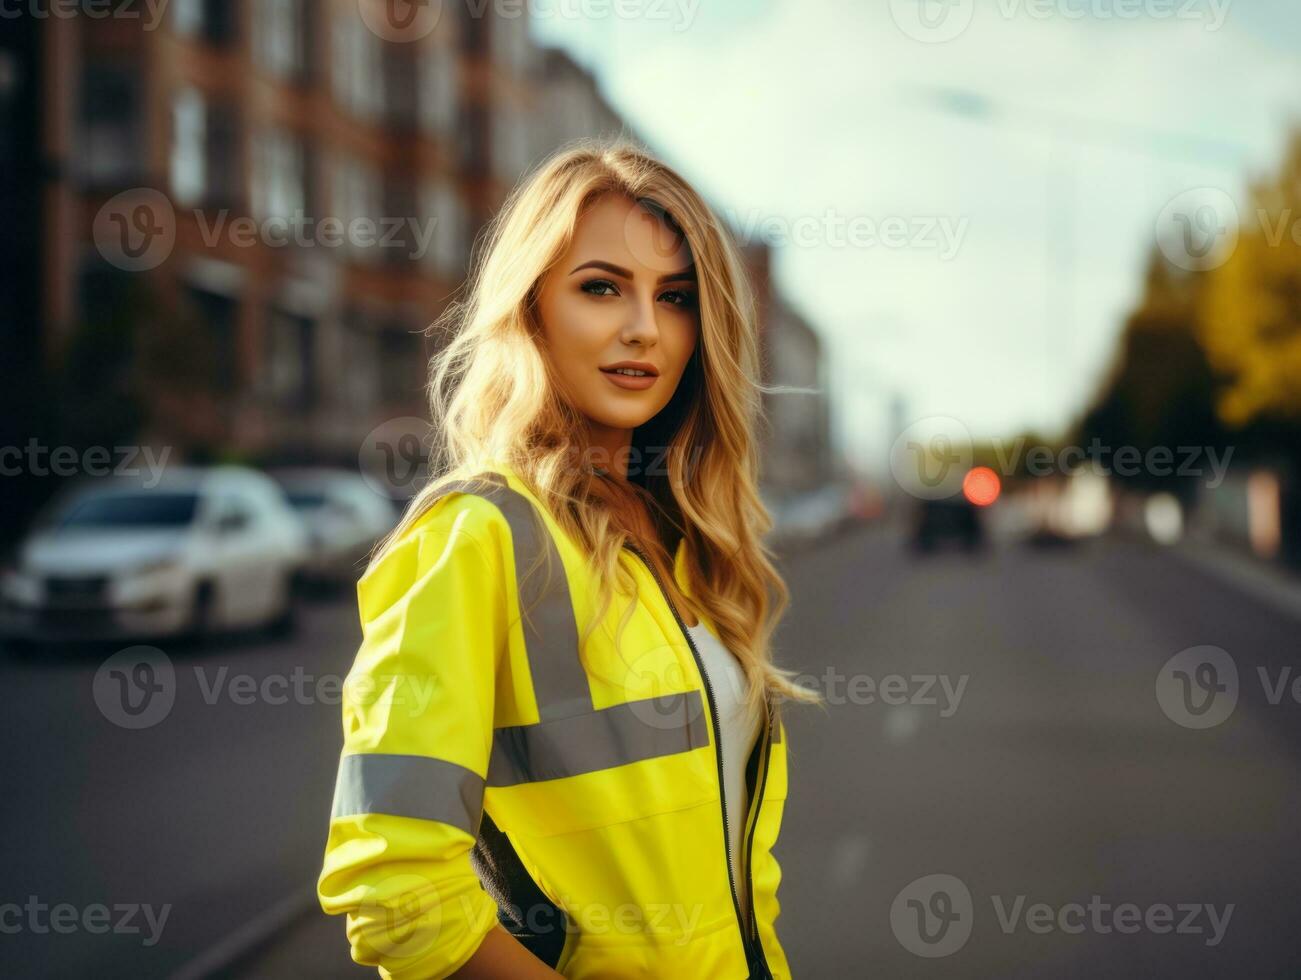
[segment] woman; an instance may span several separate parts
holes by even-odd
[[[819,700],[770,662],[769,639],[789,596],[760,541],[772,524],[758,494],[754,431],[760,411],[754,307],[734,245],[696,192],[673,171],[628,143],[583,141],[555,154],[512,194],[491,228],[466,301],[447,312],[451,338],[435,361],[431,387],[442,474],[422,489],[357,586],[364,638],[345,690],[345,738],[318,897],[326,913],[345,913],[354,959],[393,977],[790,977],[775,929],[781,871],[772,855],[787,791],[785,728],[776,708],[783,699]]]

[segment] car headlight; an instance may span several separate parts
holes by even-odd
[[[129,577],[140,577],[158,575],[171,572],[176,572],[180,570],[180,565],[176,558],[171,556],[161,557],[133,567],[128,572]]]
[[[8,601],[26,604],[36,603],[39,599],[41,590],[39,578],[16,567],[10,566],[0,572],[0,597]]]

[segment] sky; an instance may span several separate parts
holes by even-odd
[[[773,241],[777,286],[824,338],[836,439],[848,457],[871,470],[884,460],[896,431],[888,406],[902,398],[904,425],[954,419],[976,438],[1002,438],[1026,430],[1058,435],[1084,410],[1106,374],[1124,318],[1139,298],[1148,253],[1185,202],[1216,193],[1240,204],[1248,181],[1278,165],[1290,127],[1301,123],[1301,4],[1284,0],[528,0],[536,39],[565,49],[596,74],[606,96],[656,152],[690,179],[742,236]]]

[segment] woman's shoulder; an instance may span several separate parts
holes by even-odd
[[[462,582],[496,582],[503,573],[496,530],[501,516],[491,503],[473,494],[458,492],[435,498],[416,516],[405,521],[378,546],[358,584],[363,613],[372,617],[391,606],[402,596],[423,588],[426,583],[451,576]]]
[[[420,514],[412,521],[407,534],[413,536],[449,537],[457,533],[469,535],[485,545],[506,523],[502,512],[486,494],[474,492],[476,485],[465,482],[455,482],[434,490],[432,498],[427,500]]]

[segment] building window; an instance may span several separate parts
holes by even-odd
[[[489,149],[490,135],[487,111],[481,105],[467,104],[461,106],[459,132],[459,155],[461,167],[475,176],[487,176],[490,156]]]
[[[527,114],[508,104],[500,103],[491,117],[492,141],[491,161],[495,169],[495,176],[508,183],[514,183],[528,168],[530,153],[530,139]]]
[[[474,4],[465,4],[460,22],[461,47],[463,54],[473,57],[488,56],[490,49],[492,26],[490,19],[489,8]]]
[[[226,0],[175,0],[173,7],[173,28],[177,34],[215,45],[222,46],[232,43],[237,35],[237,11],[240,4]]]
[[[403,175],[387,174],[384,181],[383,194],[384,225],[379,236],[384,239],[383,258],[387,263],[401,265],[419,259],[417,251],[420,246],[409,219],[418,217],[418,208],[415,187],[410,179]],[[394,223],[401,221],[401,228],[395,228]]]
[[[492,28],[490,42],[492,46],[494,63],[502,66],[512,73],[527,75],[533,70],[535,57],[538,49],[534,45],[529,35],[527,18],[523,16],[503,16],[495,19]]]
[[[138,176],[143,168],[143,132],[139,72],[125,67],[88,64],[82,72],[78,119],[80,133],[78,169],[83,179],[92,184],[108,184],[128,181]]]
[[[426,380],[426,367],[421,333],[408,330],[408,325],[401,323],[391,323],[379,332],[380,360],[380,381],[383,400],[386,405],[394,406],[419,404]]]
[[[347,410],[359,413],[368,412],[375,407],[377,391],[378,366],[376,334],[362,314],[354,310],[344,317],[343,344],[344,363],[348,366],[343,373],[341,399]]]
[[[418,119],[418,86],[419,82],[418,51],[415,45],[407,44],[387,45],[383,60],[384,90],[383,103],[387,122],[394,127],[412,129],[416,127]]]
[[[305,0],[256,0],[254,38],[255,53],[259,64],[264,70],[279,78],[291,81],[305,81],[311,76],[312,14],[313,9]]]
[[[201,95],[194,89],[184,89],[174,97],[172,106],[173,126],[170,164],[172,195],[179,204],[193,204],[203,201],[207,184],[207,152],[206,105]]]
[[[315,408],[317,387],[315,381],[316,350],[315,339],[315,324],[313,320],[275,308],[270,311],[268,334],[269,356],[267,361],[268,383],[272,397],[278,405],[290,411],[307,412]]]
[[[348,156],[342,156],[336,159],[333,169],[331,188],[334,213],[344,224],[345,250],[354,260],[374,261],[376,251],[374,245],[380,238],[379,223],[382,187],[378,173],[374,167]],[[362,221],[371,221],[372,234],[368,236],[361,235],[359,226]]]
[[[186,288],[185,297],[203,332],[212,355],[212,378],[218,390],[225,393],[234,393],[238,380],[236,349],[236,334],[238,314],[238,304],[234,298],[197,287],[191,286]]]
[[[335,16],[333,20],[332,49],[332,81],[335,100],[353,114],[363,119],[376,120],[383,115],[384,83],[379,38],[367,28],[359,16]]]
[[[254,142],[252,191],[254,216],[259,219],[274,218],[292,218],[306,213],[308,176],[307,157],[303,141],[289,131],[279,128],[266,128],[259,132]]]
[[[456,57],[453,51],[441,48],[419,60],[420,115],[423,131],[434,136],[452,136],[455,131],[459,98],[459,86]]]
[[[170,181],[174,200],[183,205],[227,206],[236,202],[240,191],[239,140],[235,111],[231,106],[211,103],[197,89],[187,88],[177,92],[172,101],[172,138],[170,160]]]
[[[424,185],[423,220],[433,222],[433,236],[430,251],[423,259],[441,276],[454,279],[461,276],[467,264],[466,217],[462,200],[454,181],[444,177]]]

